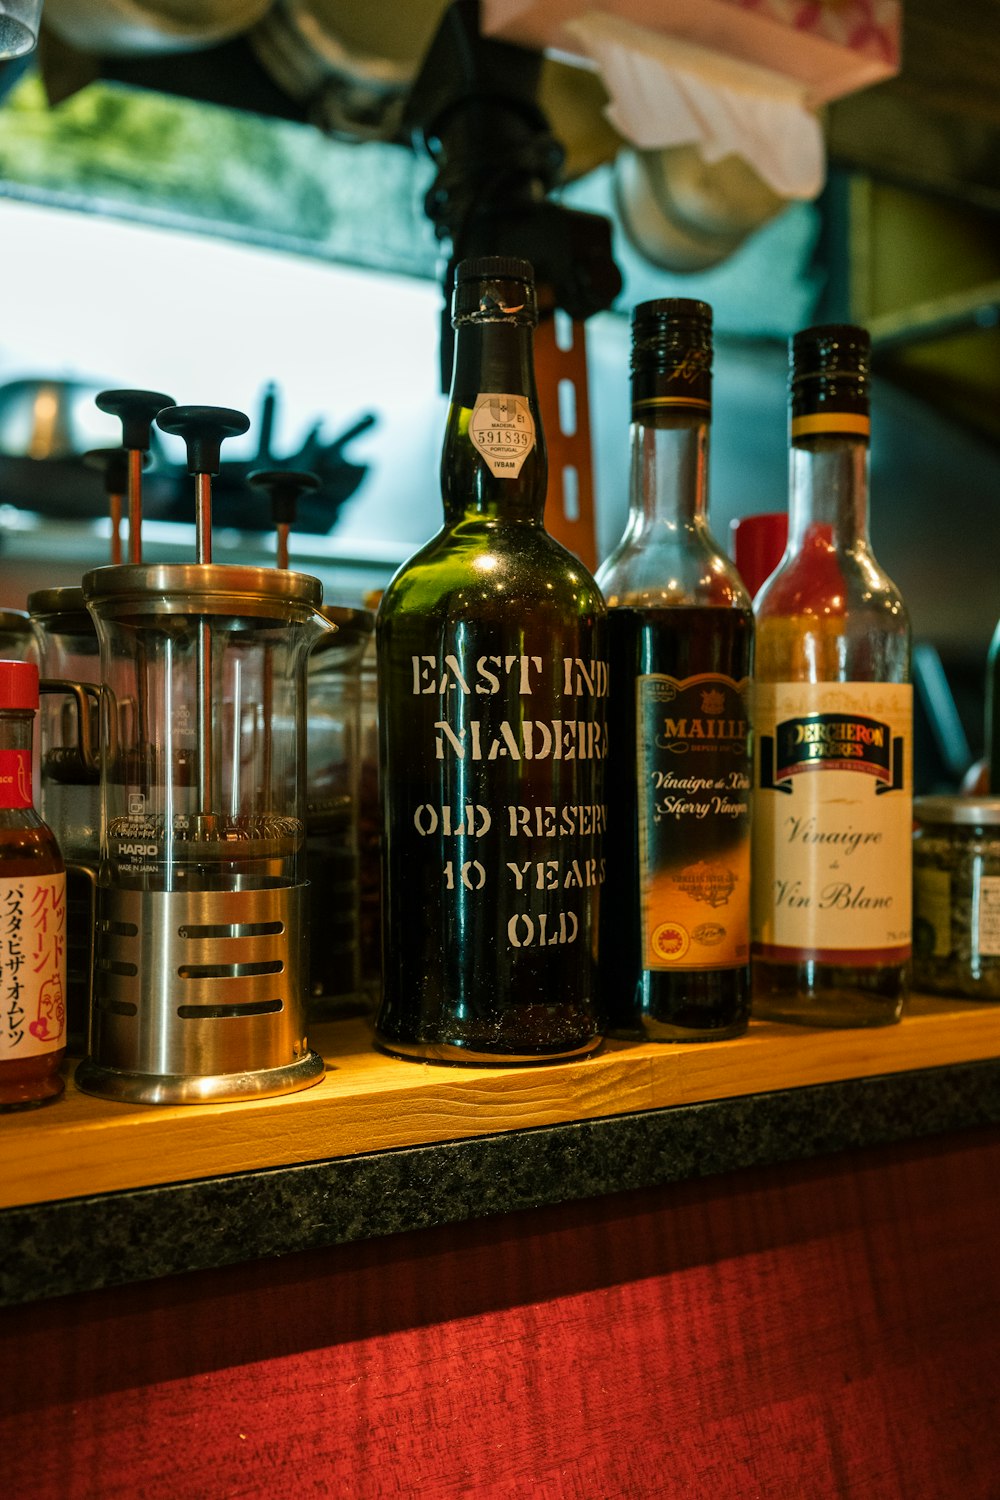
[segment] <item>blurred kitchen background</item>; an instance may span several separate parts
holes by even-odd
[[[1000,90],[1000,32],[994,0],[847,0],[836,5],[681,3],[484,0],[449,8],[443,0],[210,0],[46,0],[38,52],[0,64],[0,606],[22,608],[29,590],[71,582],[108,556],[101,480],[79,462],[84,450],[120,442],[120,425],[93,406],[97,390],[134,385],[249,412],[250,434],[229,444],[216,498],[216,559],[266,563],[275,552],[262,497],[244,483],[253,466],[312,468],[323,486],[302,504],[291,564],[322,577],[329,602],[357,603],[439,526],[438,462],[446,401],[440,379],[442,290],[450,241],[434,231],[455,209],[445,126],[485,92],[476,75],[457,91],[446,29],[472,25],[487,45],[535,46],[533,31],[584,11],[621,24],[616,46],[655,12],[667,53],[702,84],[764,89],[784,156],[714,154],[695,144],[638,145],[615,89],[601,34],[557,33],[534,82],[511,76],[516,141],[486,136],[475,168],[485,180],[501,178],[511,149],[564,216],[536,231],[561,248],[551,278],[586,324],[598,555],[619,537],[627,496],[629,309],[640,299],[667,295],[700,296],[714,305],[718,343],[711,479],[714,531],[726,542],[733,517],[786,507],[786,338],[808,322],[849,319],[872,328],[875,352],[872,529],[877,555],[907,597],[921,650],[922,788],[953,785],[982,747],[982,685],[987,647],[1000,609]],[[848,74],[789,90],[798,60],[777,47],[773,70],[751,51],[717,60],[696,27],[729,14],[741,48],[760,9],[791,36],[807,9]],[[173,440],[160,438],[146,480],[145,560],[193,556],[193,493]],[[821,121],[820,175],[794,122],[803,98]],[[572,234],[593,229],[589,214],[610,222],[610,260],[600,266],[600,237],[574,256]]]

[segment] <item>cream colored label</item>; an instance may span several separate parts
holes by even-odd
[[[487,393],[480,393],[476,399],[469,425],[471,439],[489,469],[497,477],[517,477],[527,456],[535,446],[536,438],[535,422],[526,397],[522,395]]]
[[[978,951],[981,957],[993,957],[1000,956],[1000,877],[992,876],[982,876],[979,882],[978,891]]]
[[[912,893],[912,689],[906,684],[854,683],[760,683],[756,687],[753,853],[753,922],[755,942],[774,960],[871,963],[903,961],[910,950]]]
[[[0,1062],[28,1058],[56,1050],[65,1044],[65,970],[66,922],[65,873],[45,875],[0,878]]]
[[[915,920],[919,932],[921,924],[927,924],[933,932],[933,944],[929,955],[938,958],[948,957],[952,950],[951,925],[951,879],[949,871],[932,867],[916,869],[914,878]],[[926,951],[918,938],[918,952]]]

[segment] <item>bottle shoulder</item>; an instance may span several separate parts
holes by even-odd
[[[665,608],[703,606],[751,610],[751,599],[736,569],[707,527],[690,527],[678,531],[644,532],[625,536],[600,567],[596,576],[609,607]]]
[[[873,612],[886,614],[900,621],[909,620],[901,592],[867,547],[857,545],[850,548],[815,547],[786,555],[758,592],[753,605],[759,620],[774,616],[860,614]]]
[[[401,566],[385,590],[378,614],[381,629],[398,616],[416,613],[461,616],[474,610],[518,620],[511,612],[530,607],[573,609],[573,613],[604,616],[604,599],[591,573],[577,558],[539,526],[479,519],[445,527]]]
[[[55,836],[50,828],[33,809],[9,809],[0,812],[0,879],[31,875],[58,874],[64,872],[64,862]]]

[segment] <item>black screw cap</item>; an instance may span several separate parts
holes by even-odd
[[[173,405],[173,397],[160,392],[132,389],[128,390],[110,390],[99,393],[95,399],[98,408],[121,419],[123,430],[123,445],[125,449],[146,452],[150,449],[151,425],[158,412]]]
[[[275,523],[295,524],[298,500],[301,494],[321,488],[321,480],[316,474],[309,471],[279,470],[255,470],[246,476],[250,484],[268,493],[271,501],[272,516]]]
[[[225,439],[245,433],[250,427],[250,417],[239,411],[222,407],[193,406],[169,406],[157,414],[156,423],[163,431],[180,436],[184,440],[187,450],[187,469],[190,474],[218,475],[221,467],[221,445]]]

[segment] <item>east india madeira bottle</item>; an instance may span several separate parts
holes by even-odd
[[[375,1028],[379,1045],[397,1055],[462,1063],[528,1063],[586,1055],[599,1044],[595,996],[598,899],[603,872],[605,722],[608,681],[603,598],[588,570],[544,531],[547,471],[533,367],[533,329],[538,318],[530,264],[517,258],[491,257],[460,262],[454,288],[455,363],[441,468],[444,526],[400,571],[386,589],[377,618],[380,753],[383,808],[383,994]]]
[[[833,324],[796,333],[791,348],[791,436],[789,542],[783,560],[757,597],[756,772],[754,798],[754,1014],[773,1019],[828,1026],[874,1026],[898,1021],[906,994],[910,953],[912,804],[912,690],[909,684],[910,628],[902,598],[873,556],[868,533],[869,337],[863,328]]]
[[[64,864],[52,832],[34,810],[32,791],[32,727],[39,700],[37,667],[31,663],[0,661],[0,1112],[30,1109],[57,1099],[65,1089],[59,1070],[65,1051],[66,913]]]
[[[708,304],[688,299],[662,299],[641,304],[633,312],[630,506],[624,536],[597,574],[609,608],[610,669],[607,878],[601,917],[602,1027],[612,1035],[663,1041],[704,1040],[736,1036],[746,1029],[750,1006],[750,807],[751,757],[748,692],[754,650],[751,599],[708,527],[707,486],[712,354],[712,314]]]

